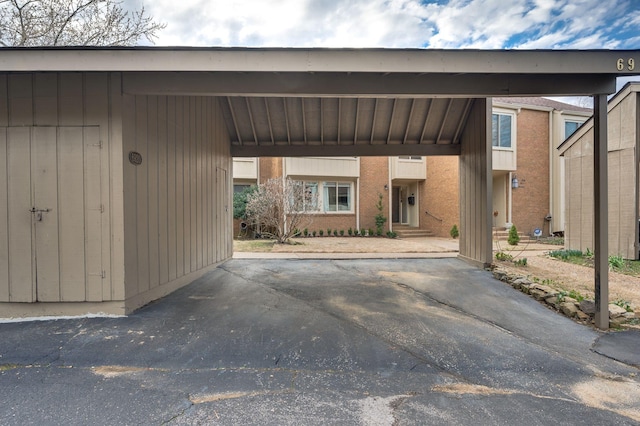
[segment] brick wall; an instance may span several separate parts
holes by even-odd
[[[382,201],[384,208],[383,214],[388,218],[385,224],[384,230],[385,234],[389,228],[389,207],[391,192],[390,187],[385,191],[384,186],[389,184],[389,162],[388,157],[361,157],[360,162],[360,185],[361,189],[360,204],[360,227],[367,229],[371,228],[375,230],[375,216],[379,213],[376,207],[379,197],[378,193],[383,195]]]
[[[260,157],[259,160],[259,183],[263,183],[272,178],[278,177],[282,177],[282,163],[283,159],[280,157]]]
[[[549,116],[548,112],[522,109],[517,118],[517,169],[516,173],[519,183],[519,188],[513,189],[512,215],[513,223],[519,231],[528,234],[532,234],[535,228],[541,228],[544,233],[548,233],[547,224],[543,218],[549,214]]]
[[[420,184],[421,191],[420,204],[420,228],[433,231],[436,236],[449,238],[449,231],[455,223],[460,228],[459,219],[459,156],[436,156],[427,158],[427,180]],[[430,212],[433,216],[426,214],[426,210]]]

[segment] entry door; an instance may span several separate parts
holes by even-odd
[[[0,242],[6,241],[7,255],[5,263],[0,260],[0,288],[6,289],[6,300],[18,302],[53,301],[98,301],[102,299],[102,281],[103,277],[101,253],[102,241],[101,170],[99,132],[97,127],[25,127],[1,129],[0,150],[6,154],[6,174],[0,176],[7,181],[6,203],[0,202],[6,208],[7,226],[6,235],[0,234]]]
[[[401,197],[401,187],[392,187],[392,223],[399,223],[400,219],[401,201],[400,203]]]

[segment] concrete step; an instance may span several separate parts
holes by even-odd
[[[399,238],[408,238],[429,237],[433,237],[434,233],[431,231],[405,225],[393,225],[393,230]]]

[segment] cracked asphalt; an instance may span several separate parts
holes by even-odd
[[[231,260],[192,284],[124,318],[95,318],[0,324],[0,424],[133,425],[253,424],[302,425],[523,424],[640,424],[640,381],[638,368],[607,357],[592,349],[602,334],[548,310],[533,299],[494,279],[490,273],[450,259],[290,260]]]

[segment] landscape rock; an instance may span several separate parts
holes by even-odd
[[[620,328],[626,321],[626,320],[623,316],[611,319],[610,319],[609,323],[609,327],[612,328]]]
[[[576,314],[576,316],[579,320],[584,321],[588,320],[590,317],[589,315],[580,310],[578,310]],[[575,307],[575,304],[574,305]]]
[[[580,310],[581,310],[587,314],[592,315],[594,315],[596,310],[595,303],[594,301],[590,300],[582,300],[580,303]]]
[[[521,289],[523,285],[527,286],[528,288],[532,283],[528,279],[524,278],[518,278],[512,281],[512,286],[517,289]]]
[[[493,273],[494,277],[499,280],[502,281],[506,281],[507,277],[507,273],[503,271],[498,270],[494,270]]]
[[[637,316],[635,312],[625,312],[625,314],[623,314],[623,317],[629,320],[637,318]]]
[[[575,317],[578,314],[576,313],[580,310],[574,305],[576,304],[569,302],[565,302],[561,303],[560,308],[563,314],[571,318]]]
[[[545,292],[546,294],[553,295],[557,295],[558,293],[556,290],[548,286],[535,283],[537,284],[532,284],[530,288],[534,288],[541,291]]]
[[[609,318],[612,319],[616,318],[621,317],[626,313],[627,313],[626,309],[617,305],[613,304],[609,304],[608,309],[609,307]]]
[[[529,288],[529,294],[533,296],[536,300],[541,300],[545,299],[548,295],[546,292],[537,288],[533,287]]]
[[[557,307],[558,305],[558,300],[557,296],[550,296],[545,299],[545,302],[550,305]]]

